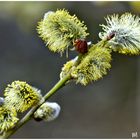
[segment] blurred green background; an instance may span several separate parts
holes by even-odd
[[[75,85],[75,83],[71,83],[65,87],[49,100],[58,102],[61,106],[62,109],[59,117],[55,121],[47,123],[45,122],[35,122],[33,119],[17,131],[11,138],[131,138],[133,133],[137,132],[139,138],[140,134],[140,60],[140,56],[124,56],[120,54],[114,53],[112,55],[113,60],[112,63],[112,68],[104,78],[85,87],[80,85]],[[41,89],[43,94],[49,90],[59,79],[59,74],[64,63],[75,56],[71,51],[69,59],[62,57],[58,57],[61,55],[50,52],[43,42],[38,36],[36,30],[37,22],[41,20],[46,12],[64,8],[68,10],[72,15],[75,14],[82,20],[84,20],[91,35],[87,38],[88,41],[93,40],[94,43],[99,41],[98,33],[102,30],[99,24],[105,23],[104,17],[109,14],[129,12],[139,15],[140,13],[140,2],[135,2],[131,1],[127,2],[99,2],[95,1],[85,2],[77,2],[63,1],[58,2],[54,1],[38,2],[1,2],[0,3],[0,86],[0,96],[3,96],[3,92],[7,84],[15,80],[21,80],[26,81],[32,85]]]

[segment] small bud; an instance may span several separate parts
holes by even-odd
[[[4,94],[5,98],[5,103],[6,105],[15,107],[16,111],[23,112],[30,108],[31,107],[37,104],[40,100],[42,98],[40,90],[38,90],[38,89],[31,86],[25,82],[21,81],[15,81],[13,82],[11,83],[13,84],[9,84],[5,90]]]
[[[59,105],[56,103],[47,102],[43,104],[38,108],[34,114],[34,119],[38,121],[44,120],[48,122],[53,120],[57,118],[59,114],[61,109]]]
[[[8,130],[13,128],[18,121],[19,119],[15,116],[17,116],[17,114],[14,108],[10,107],[10,109],[9,109],[5,106],[0,106],[0,133],[2,133]]]
[[[88,46],[86,41],[81,39],[79,39],[75,41],[74,44],[75,48],[79,53],[84,54],[88,52]]]
[[[40,36],[46,44],[50,50],[54,52],[60,53],[62,54],[65,50],[69,49],[68,48],[72,43],[72,42],[78,38],[87,38],[85,37],[89,34],[87,33],[86,32],[87,28],[75,15],[71,16],[66,10],[56,10],[58,11],[54,12],[51,11],[45,14],[44,18],[39,24],[37,28],[37,30]]]
[[[115,38],[115,32],[113,31],[107,36],[107,40],[111,40],[114,36]]]

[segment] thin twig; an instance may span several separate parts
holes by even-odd
[[[71,73],[69,72],[64,78],[58,81],[58,83],[56,83],[56,85],[47,93],[45,95],[42,99],[36,106],[32,107],[28,113],[20,120],[14,128],[10,130],[3,134],[4,135],[0,137],[1,138],[3,139],[8,138],[13,134],[22,126],[32,118],[32,116],[37,109],[47,100],[53,95],[54,95],[54,93],[64,86],[68,80],[69,80],[73,77],[71,77]],[[79,56],[76,62],[75,61],[75,66],[79,64],[82,57],[80,54]]]

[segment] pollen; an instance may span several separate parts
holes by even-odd
[[[99,36],[101,39],[105,39],[107,38],[109,46],[111,47],[113,51],[118,52],[122,54],[137,55],[139,55],[140,53],[140,18],[137,16],[133,15],[130,13],[126,13],[120,16],[117,14],[116,16],[115,14],[113,15],[107,16],[106,21],[107,25],[101,25],[103,32],[101,32],[100,31]]]
[[[15,107],[16,111],[23,112],[30,108],[31,107],[37,104],[40,100],[42,96],[41,95],[40,90],[37,89],[31,86],[25,82],[21,81],[16,81],[12,82],[12,84],[9,84],[5,90],[4,94],[5,98],[5,102],[8,106],[12,106]]]
[[[95,46],[93,45],[90,49],[88,53],[82,58],[81,62],[72,73],[73,74],[71,74],[76,81],[76,83],[81,83],[82,85],[86,85],[93,81],[95,81],[103,77],[103,75],[105,75],[107,74],[107,70],[111,68],[111,63],[110,65],[111,60],[111,56],[110,52],[111,53],[110,49],[101,47],[102,46]]]
[[[17,118],[17,114],[14,108],[10,107],[10,108],[9,110],[6,106],[2,105],[4,106],[0,106],[0,133],[6,132],[8,130],[13,128],[18,121],[20,119]]]
[[[84,22],[81,22],[75,15],[71,16],[68,11],[64,10],[57,10],[56,12],[52,12],[52,11],[45,14],[44,19],[39,22],[37,28],[38,33],[41,38],[42,38],[46,45],[51,51],[59,53],[63,53],[64,51],[68,49],[68,48],[72,43],[72,42],[78,38],[80,38],[84,39],[89,34],[86,32],[87,28],[84,24]]]

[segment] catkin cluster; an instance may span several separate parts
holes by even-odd
[[[4,92],[4,98],[0,98],[0,133],[6,132],[7,131],[13,128],[17,123],[19,119],[18,116],[18,112],[24,112],[30,108],[38,104],[39,102],[42,98],[41,91],[36,88],[31,86],[25,82],[23,81],[15,81],[13,82],[7,86]],[[43,119],[49,121],[54,120],[59,114],[60,110],[60,106],[56,103],[45,103],[35,112],[35,116],[32,117],[34,117],[43,120]],[[38,115],[40,114],[40,110],[43,115]]]
[[[81,57],[81,60],[77,65],[78,57],[67,62],[64,65],[60,74],[60,79],[62,79],[69,73],[71,73],[71,79],[76,81],[76,83],[81,83],[82,85],[86,85],[93,81],[95,81],[103,77],[111,67],[111,52],[114,51],[123,54],[137,55],[140,54],[140,17],[136,16],[129,13],[126,13],[120,16],[118,15],[111,15],[106,18],[107,25],[100,25],[103,31],[98,34],[101,39],[100,43],[94,44],[90,44],[85,41],[88,34],[86,32],[87,28],[76,16],[72,16],[65,10],[58,10],[55,12],[50,12],[46,13],[43,20],[39,24],[37,29],[40,36],[45,42],[47,47],[51,50],[55,52],[64,52],[68,47],[72,45]]]
[[[78,55],[73,59],[67,62],[64,65],[60,74],[60,79],[64,79],[69,73],[71,77],[69,81],[73,80],[83,85],[86,85],[103,77],[111,67],[111,52],[113,51],[118,52],[122,54],[139,55],[140,53],[140,17],[136,16],[129,13],[126,13],[120,16],[115,14],[107,17],[106,19],[107,25],[100,25],[103,31],[98,34],[101,39],[97,44],[93,44],[86,41],[88,33],[86,25],[78,19],[75,15],[71,16],[68,11],[63,9],[64,10],[58,10],[55,12],[51,11],[46,13],[43,19],[38,23],[37,30],[39,35],[43,40],[48,48],[53,52],[62,53],[65,51],[67,51],[70,46],[73,46],[73,50],[77,51]],[[15,126],[19,119],[17,115],[18,112],[23,112],[34,106],[38,104],[42,98],[41,92],[36,88],[31,86],[25,82],[21,81],[14,81],[5,88],[4,94],[4,98],[0,98],[0,133],[6,132],[11,129]],[[34,119],[38,121],[41,120],[50,121],[55,119],[59,114],[60,110],[60,106],[56,103],[52,103],[46,102],[39,107],[33,114]]]
[[[18,112],[23,112],[35,105],[39,102],[42,97],[40,92],[41,91],[31,86],[25,82],[21,81],[15,81],[13,82],[7,86],[4,92],[4,98],[0,100],[1,104],[0,105],[0,132],[2,133],[8,130],[13,128],[18,121],[19,119],[17,115]]]

